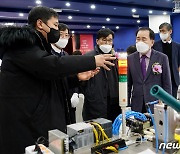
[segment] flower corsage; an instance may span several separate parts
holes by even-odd
[[[152,66],[152,70],[154,74],[161,74],[162,72],[162,65],[157,62],[155,62]]]

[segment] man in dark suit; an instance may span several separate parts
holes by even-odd
[[[169,68],[168,57],[164,54],[155,50],[152,49],[153,43],[154,45],[154,40],[155,36],[153,31],[149,28],[143,27],[145,28],[140,28],[136,33],[136,45],[137,51],[134,53],[128,56],[128,98],[130,105],[131,103],[132,110],[144,113],[145,111],[146,113],[145,103],[156,100],[157,99],[150,95],[150,90],[152,86],[156,84],[160,86],[166,91],[171,94],[172,89],[171,86],[170,70]],[[151,108],[152,112],[153,110],[153,105]]]
[[[105,118],[114,121],[117,116],[121,113],[121,110],[119,106],[119,98],[118,79],[118,75],[117,60],[115,60],[111,62],[115,64],[115,67],[110,67],[110,71],[103,70],[105,69],[100,69],[98,74],[86,82],[83,86],[83,93],[85,97],[84,101],[83,112],[83,120],[89,120],[97,118]],[[86,55],[93,56],[97,55],[104,54],[112,53],[112,48],[114,36],[114,32],[107,28],[103,28],[105,29],[100,29],[97,33],[96,41],[96,45],[94,50],[87,53],[86,54]]]
[[[178,68],[180,67],[180,44],[177,43],[172,40],[171,36],[172,32],[172,28],[171,24],[167,23],[163,23],[159,26],[160,38],[162,39],[156,42],[155,43],[153,48],[158,51],[162,52],[168,56],[170,69],[171,73],[172,90],[172,94],[176,99],[177,97],[177,93],[178,87],[180,83],[180,80]]]

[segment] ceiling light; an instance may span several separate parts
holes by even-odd
[[[68,7],[71,5],[68,1],[65,5]]]
[[[87,24],[87,28],[90,28],[92,26],[88,25]]]
[[[137,23],[140,23],[140,20],[137,20]]]
[[[132,14],[132,17],[135,18],[139,18],[139,14]]]
[[[72,16],[68,16],[68,19],[72,19]]]
[[[115,10],[118,8],[113,8]]]
[[[116,26],[116,29],[119,29],[119,26]]]
[[[167,12],[163,12],[163,15],[167,15]]]
[[[132,12],[135,13],[136,11],[136,9],[132,9]]]
[[[110,21],[110,18],[106,18],[106,21]]]
[[[41,0],[36,0],[36,4],[38,5],[42,4]]]
[[[102,28],[105,28],[105,26],[102,26]]]
[[[72,31],[72,34],[76,33],[74,32],[76,31]]]
[[[152,14],[154,12],[151,10],[149,10],[149,14]]]
[[[19,13],[19,16],[23,17],[25,15],[23,13]]]
[[[4,23],[5,26],[13,26],[15,24],[13,23]]]
[[[93,4],[89,7],[91,7],[91,9],[95,9],[97,7]]]

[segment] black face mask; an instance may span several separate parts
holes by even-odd
[[[50,27],[46,24],[50,29],[50,33],[49,31],[48,33],[45,31],[47,33],[47,37],[48,43],[55,43],[59,40],[60,36],[60,31]]]

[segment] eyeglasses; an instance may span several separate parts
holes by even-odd
[[[104,43],[109,43],[110,44],[114,41],[111,39],[102,39],[101,41]]]

